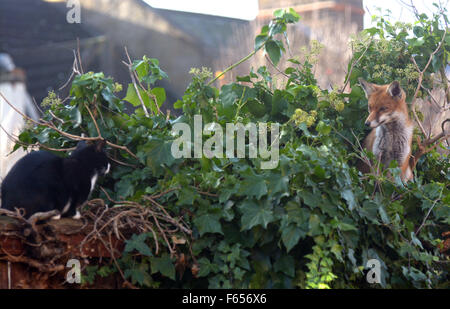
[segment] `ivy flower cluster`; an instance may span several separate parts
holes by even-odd
[[[294,114],[292,117],[296,125],[300,125],[302,123],[306,123],[307,127],[309,127],[313,125],[316,121],[317,115],[317,111],[313,110],[309,113],[299,108],[297,109],[296,109]]]

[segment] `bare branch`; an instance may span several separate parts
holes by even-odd
[[[342,93],[344,92],[350,80],[350,77],[355,66],[359,63],[366,53],[371,44],[373,40],[373,37],[368,43],[365,49],[361,55],[356,61],[352,62],[350,69],[346,77],[346,79],[343,86],[339,92]]]
[[[134,72],[133,71],[131,59],[128,53],[128,51],[126,47],[125,46],[125,51],[129,62],[127,63],[123,61],[122,62],[128,67],[131,79],[137,95],[140,101],[146,117],[149,117],[149,114],[147,109],[141,96],[140,92],[138,88],[137,83]]]
[[[63,131],[58,128],[51,122],[46,121],[40,122],[41,121],[36,121],[23,113],[17,109],[14,105],[10,103],[8,99],[0,92],[0,96],[4,99],[6,103],[24,118],[39,126],[44,126],[49,128],[57,132],[63,136],[72,140],[77,141],[89,141],[91,142],[96,141],[103,140],[103,137],[99,136],[95,137],[85,137],[71,134]],[[125,151],[138,161],[140,159],[125,146],[118,145],[108,141],[105,142],[111,147],[119,149]],[[92,112],[91,115],[93,117]],[[94,123],[96,123],[95,121],[94,119]]]
[[[428,68],[431,63],[432,60],[435,55],[441,48],[446,36],[447,32],[447,28],[446,28],[443,35],[441,40],[436,49],[431,53],[425,66],[421,71],[415,60],[413,56],[412,55],[411,59],[416,69],[419,73],[419,77],[418,84],[413,97],[412,99],[412,103],[411,107],[414,117],[415,120],[419,126],[420,129],[423,135],[426,136],[426,132],[419,118],[415,109],[416,101],[419,92],[422,86],[422,85],[424,74]]]

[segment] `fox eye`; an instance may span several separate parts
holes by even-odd
[[[380,111],[384,111],[388,109],[386,107],[382,107],[378,110]]]

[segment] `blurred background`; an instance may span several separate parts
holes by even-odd
[[[66,83],[72,71],[77,37],[80,41],[80,50],[84,71],[101,71],[125,85],[130,82],[127,67],[121,62],[126,59],[124,49],[126,45],[132,59],[138,59],[144,55],[159,59],[162,69],[168,73],[170,80],[159,83],[167,89],[167,108],[182,95],[190,79],[189,70],[193,67],[208,67],[216,74],[248,54],[253,49],[254,39],[263,25],[269,22],[273,15],[273,11],[280,8],[294,8],[301,16],[301,22],[289,28],[290,49],[286,57],[302,56],[302,47],[307,46],[311,40],[317,40],[324,45],[316,70],[316,76],[321,86],[326,88],[343,82],[350,53],[349,38],[370,24],[370,15],[376,12],[375,7],[389,8],[397,19],[409,19],[412,14],[403,9],[402,1],[348,0],[223,0],[81,0],[77,1],[55,0],[0,0],[0,52],[9,54],[17,67],[25,71],[29,94],[39,102],[52,90],[57,90]],[[226,75],[217,82],[219,86],[249,72],[250,68],[264,65],[273,70],[261,52],[255,57]],[[80,23],[69,24],[66,19],[70,2],[81,3]],[[428,1],[414,1],[417,7],[422,8]]]

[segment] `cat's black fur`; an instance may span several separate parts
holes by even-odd
[[[105,141],[100,141],[88,146],[85,142],[80,142],[77,147],[69,157],[63,158],[49,152],[43,151],[32,152],[21,159],[15,164],[4,179],[1,188],[2,208],[13,210],[17,208],[24,208],[27,217],[38,212],[45,212],[53,210],[59,210],[62,216],[74,216],[77,212],[77,208],[87,200],[91,192],[92,180],[95,175],[101,176],[108,172],[110,166],[104,149]]]

